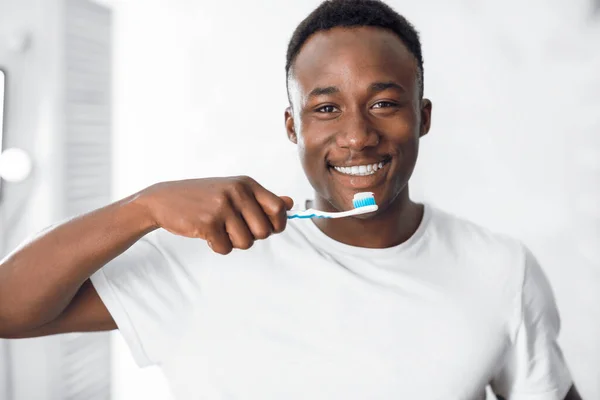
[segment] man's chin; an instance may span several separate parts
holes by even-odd
[[[372,212],[364,214],[357,215],[352,217],[358,220],[364,221],[371,220],[377,217],[378,213],[378,211],[374,211],[376,212]]]
[[[342,197],[344,199],[335,200],[331,200],[327,201],[328,205],[328,210],[323,211],[338,212],[346,212],[360,208],[355,208],[353,204],[353,200],[354,194],[350,194],[352,195]],[[381,213],[382,209],[379,201],[377,201],[377,197],[375,195],[376,203],[378,206],[378,210],[373,212],[363,213],[365,214],[354,215],[348,218],[353,218],[361,220],[368,220],[377,217]]]

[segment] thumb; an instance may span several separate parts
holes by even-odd
[[[286,206],[286,209],[289,210],[293,207],[294,203],[293,199],[287,196],[279,196],[284,202]]]

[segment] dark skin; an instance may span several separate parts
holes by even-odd
[[[351,210],[353,195],[358,192],[373,192],[380,209],[374,214],[340,220],[319,219],[315,221],[321,230],[331,237],[346,244],[374,248],[390,247],[404,242],[415,232],[422,218],[423,207],[409,199],[408,182],[416,163],[420,138],[430,130],[432,103],[420,96],[417,79],[417,66],[414,58],[393,33],[373,28],[355,29],[337,29],[317,34],[308,40],[296,59],[289,83],[292,105],[285,114],[287,132],[291,141],[297,143],[301,161],[307,177],[315,189],[315,207],[327,211]],[[364,177],[347,176],[332,168],[373,164],[383,162],[385,166],[372,175]]]
[[[288,82],[291,105],[285,112],[285,123],[289,139],[296,144],[305,173],[315,190],[314,207],[328,212],[352,209],[352,197],[356,192],[372,191],[380,208],[377,213],[339,220],[318,219],[314,221],[324,233],[336,240],[350,245],[374,248],[385,248],[405,242],[416,230],[422,218],[423,206],[412,201],[409,196],[408,182],[416,164],[420,139],[430,131],[432,103],[420,93],[417,64],[415,59],[398,37],[386,30],[369,27],[352,28],[337,28],[313,35],[298,54]],[[349,176],[339,172],[333,168],[370,164],[384,162],[384,167],[373,175],[362,177]],[[573,385],[564,400],[582,400]]]
[[[430,123],[431,103],[417,94],[415,63],[399,40],[384,31],[364,30],[355,35],[357,50],[348,49],[348,36],[342,35],[339,49],[329,40],[319,40],[324,34],[316,34],[302,50],[296,62],[291,92],[295,112],[286,111],[286,125],[290,139],[299,145],[300,157],[308,178],[315,188],[315,206],[324,210],[333,211],[351,208],[351,196],[358,191],[373,191],[381,209],[378,213],[343,220],[319,222],[319,227],[331,237],[345,243],[375,248],[389,247],[404,241],[414,233],[422,217],[422,206],[409,200],[407,183],[416,162],[419,138],[427,133]],[[149,232],[160,228],[181,236],[206,240],[215,252],[225,255],[235,249],[249,249],[256,240],[264,240],[286,228],[286,210],[293,206],[290,198],[275,195],[247,176],[188,180],[156,184],[122,200],[57,226],[16,250],[0,263],[0,338],[24,338],[71,332],[103,331],[117,329],[115,322],[90,282],[89,277]],[[358,179],[335,174],[330,167],[380,161],[385,163],[379,174]],[[316,97],[308,95],[315,87],[327,88]],[[324,63],[310,62],[311,54],[319,59],[324,56]],[[315,113],[320,104],[330,107]],[[374,53],[365,53],[372,45]],[[336,64],[339,69],[325,67]]]

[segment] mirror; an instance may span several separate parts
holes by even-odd
[[[0,69],[0,153],[2,152],[3,148],[3,140],[4,116],[4,112],[5,84],[5,75],[4,71]]]

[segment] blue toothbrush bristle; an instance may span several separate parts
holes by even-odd
[[[353,204],[354,208],[358,208],[368,206],[376,205],[376,203],[374,197],[365,197],[367,198],[363,198],[355,199],[353,200]]]

